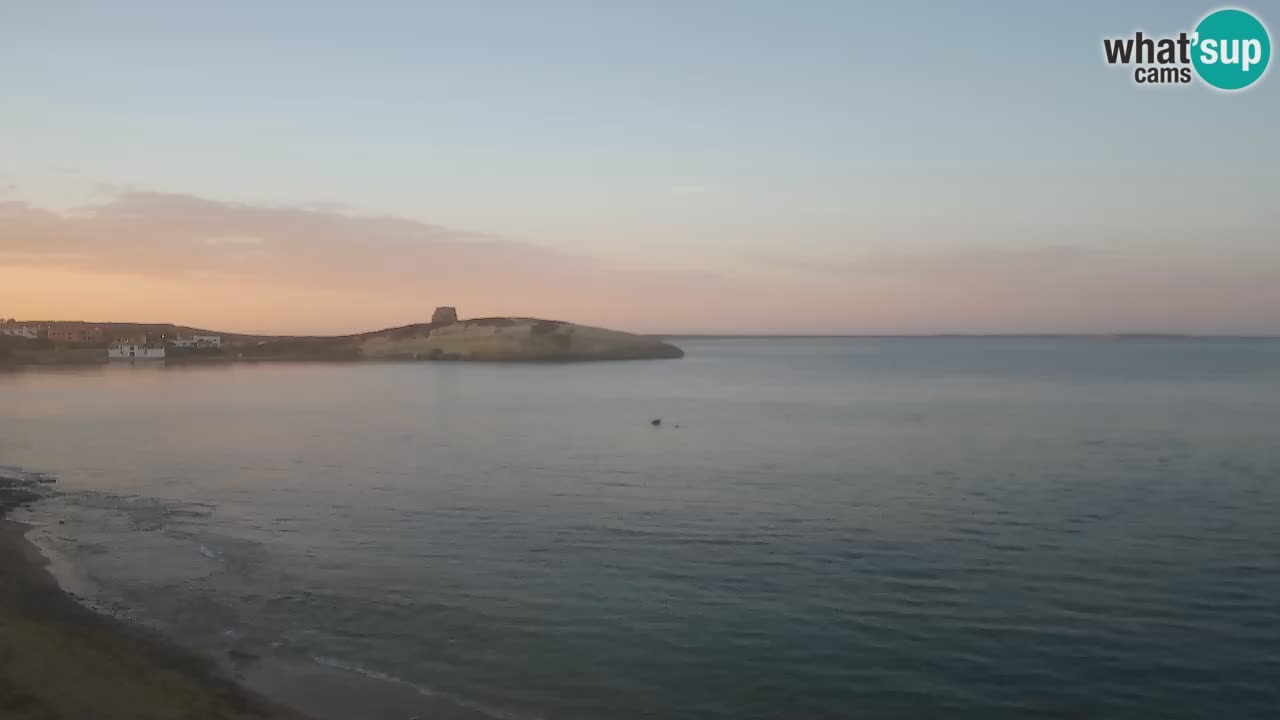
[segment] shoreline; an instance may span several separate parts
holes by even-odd
[[[5,511],[20,503],[0,503],[0,716],[16,720],[96,718],[102,720],[185,718],[196,720],[310,720],[305,715],[270,700],[227,677],[211,659],[188,652],[156,632],[96,612],[84,606],[59,586],[39,548],[25,536],[34,527],[5,517]],[[21,483],[0,481],[0,487],[8,495],[24,492]]]
[[[0,465],[0,718],[7,720],[78,720],[82,718],[162,720],[336,720],[361,717],[434,718],[441,720],[488,720],[517,717],[338,657],[312,653],[290,657],[261,652],[187,645],[168,631],[141,621],[126,607],[102,595],[96,579],[86,576],[49,542],[67,533],[57,515],[33,506],[54,496],[40,487],[54,480],[48,475]],[[368,697],[376,695],[379,714],[369,715]],[[30,508],[42,519],[10,512]]]

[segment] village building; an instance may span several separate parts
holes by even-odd
[[[59,323],[48,326],[47,337],[52,342],[78,344],[96,344],[104,342],[104,334],[102,328],[84,323]]]
[[[36,326],[9,324],[0,325],[0,335],[19,337],[30,339],[38,339],[41,335],[41,328]]]
[[[108,358],[114,360],[161,360],[166,358],[165,346],[158,344],[126,343],[118,342],[111,345],[108,349]]]
[[[170,346],[177,348],[200,349],[214,349],[222,347],[222,339],[220,335],[204,334],[195,334],[187,338],[174,338],[167,341]]]

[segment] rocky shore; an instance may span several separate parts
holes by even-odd
[[[181,650],[157,635],[92,612],[64,593],[45,569],[46,561],[23,536],[28,527],[4,517],[13,507],[39,498],[50,477],[0,470],[0,718],[19,720],[168,720],[176,718],[191,720],[305,720],[300,714],[274,704],[226,679],[211,662]]]

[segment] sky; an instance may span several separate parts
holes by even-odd
[[[1103,60],[1101,38],[1186,31],[1218,4],[1173,0],[1053,3],[695,0],[383,2],[0,0],[0,317],[178,323],[232,332],[295,333],[347,332],[426,321],[435,305],[456,305],[462,317],[538,316],[639,332],[847,334],[1178,332],[1217,334],[1280,334],[1280,81],[1273,71],[1245,92],[1221,93],[1200,85],[1143,87]],[[1254,0],[1251,11],[1280,27],[1280,2]]]

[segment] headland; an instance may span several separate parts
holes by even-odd
[[[0,323],[0,365],[46,365],[91,364],[112,360],[186,362],[223,361],[390,361],[569,362],[682,358],[683,350],[659,338],[553,320],[517,317],[502,317],[459,320],[453,308],[438,308],[429,322],[349,335],[329,336],[276,336],[227,333],[170,324],[99,322],[29,321]]]

